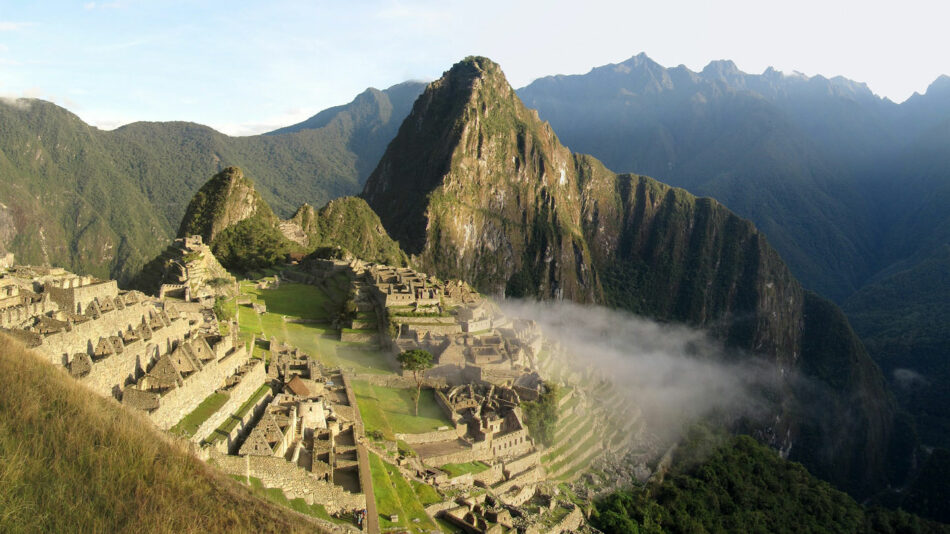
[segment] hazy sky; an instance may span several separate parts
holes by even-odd
[[[596,66],[619,62],[643,51],[665,67],[683,64],[696,71],[714,59],[733,59],[744,72],[760,73],[768,66],[812,75],[843,76],[867,83],[875,93],[900,102],[916,91],[921,92],[940,74],[950,73],[950,48],[945,25],[950,18],[950,2],[908,0],[897,2],[812,0],[784,1],[558,1],[481,0],[476,2],[436,1],[182,1],[0,1],[0,95],[41,97],[63,105],[90,123],[109,129],[134,120],[187,120],[207,124],[230,134],[256,133],[297,122],[329,106],[346,103],[368,86],[383,88],[409,79],[432,80],[467,54],[485,55],[500,63],[513,86],[520,88],[541,75],[584,73]]]

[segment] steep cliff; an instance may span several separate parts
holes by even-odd
[[[805,322],[805,296],[799,283],[756,228],[711,199],[701,199],[641,175],[616,175],[590,156],[572,154],[535,112],[524,107],[497,65],[483,57],[463,60],[425,90],[367,183],[363,195],[392,236],[405,246],[417,265],[440,276],[465,278],[483,292],[605,303],[663,320],[682,322],[709,330],[732,346],[770,359],[781,373],[798,370],[821,382],[828,378],[811,370],[821,368],[824,351],[802,349],[824,334],[822,323]],[[843,361],[858,379],[845,381],[831,394],[842,401],[823,413],[807,413],[793,383],[786,384],[787,398],[771,428],[776,446],[790,447],[821,474],[855,491],[881,485],[892,407],[878,370],[848,327],[844,342],[835,349],[833,362]],[[810,448],[831,448],[831,463],[796,447],[796,430],[812,419],[828,420],[831,434],[808,442]],[[855,424],[846,432],[833,424],[836,417],[851,417],[844,409],[851,397],[882,399],[877,404],[861,403]],[[849,464],[830,469],[838,461]]]

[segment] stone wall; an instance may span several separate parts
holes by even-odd
[[[141,324],[143,316],[148,320],[148,312],[155,309],[152,301],[143,301],[135,304],[127,305],[122,309],[117,309],[105,312],[97,319],[71,325],[71,331],[64,330],[44,337],[43,344],[37,349],[49,356],[52,363],[58,365],[66,365],[72,353],[83,352],[92,353],[92,349],[101,337],[116,336],[127,330],[129,326],[136,328]]]
[[[83,313],[91,302],[97,299],[104,300],[108,298],[114,299],[118,294],[117,282],[113,280],[93,283],[79,287],[65,288],[61,288],[50,284],[46,284],[45,291],[49,292],[51,298],[56,302],[64,309],[79,314]]]
[[[486,470],[473,475],[473,482],[483,487],[488,487],[500,481],[505,478],[502,463],[496,463]]]
[[[175,388],[161,396],[159,409],[148,413],[153,422],[162,429],[167,429],[173,426],[185,416],[192,411],[209,395],[224,384],[226,378],[231,375],[242,365],[247,362],[249,356],[244,347],[240,345],[222,358],[205,364],[203,368],[187,378],[181,387]]]
[[[437,442],[454,440],[465,435],[467,428],[465,425],[459,424],[452,428],[424,433],[406,434],[399,433],[395,434],[396,440],[402,440],[409,444],[416,444]]]
[[[268,392],[249,409],[232,429],[226,437],[213,442],[213,448],[217,451],[223,454],[236,454],[238,450],[238,445],[250,432],[253,422],[259,419],[268,405],[275,398],[272,392]]]
[[[452,324],[446,324],[417,323],[409,325],[410,330],[423,334],[427,332],[436,335],[447,335],[458,334],[462,332],[462,326],[456,323]]]
[[[172,351],[174,347],[184,339],[185,335],[189,333],[190,327],[186,320],[174,320],[169,326],[157,330],[152,333],[151,339],[135,341],[125,346],[122,353],[113,354],[101,360],[94,362],[89,374],[79,379],[84,383],[102,395],[113,395],[116,388],[124,389],[125,385],[130,379],[134,380],[141,376],[153,361],[160,356]],[[84,347],[78,352],[87,352]]]
[[[436,323],[450,325],[456,324],[457,322],[455,317],[432,317],[410,316],[399,316],[392,314],[390,314],[391,321],[403,324]]]
[[[267,380],[264,362],[260,360],[241,380],[238,384],[233,387],[229,393],[229,398],[223,406],[203,423],[191,438],[192,442],[199,443],[216,429],[259,389]]]
[[[540,464],[540,452],[535,450],[513,460],[504,463],[504,472],[505,478],[511,478],[531,468]]]
[[[351,493],[332,483],[319,479],[311,473],[281,458],[275,457],[248,456],[244,457],[212,454],[211,459],[223,471],[229,474],[242,476],[249,475],[260,479],[266,488],[281,488],[288,499],[302,498],[309,504],[322,503],[330,514],[366,508],[366,495]]]
[[[544,471],[541,466],[537,466],[513,478],[504,481],[492,487],[493,493],[500,495],[517,486],[522,486],[539,482],[544,480]]]
[[[356,331],[353,332],[341,331],[341,342],[366,343],[374,343],[378,341],[378,335],[375,330],[370,332]]]

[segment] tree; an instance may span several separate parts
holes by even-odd
[[[419,349],[415,349],[402,352],[396,357],[403,371],[411,371],[417,386],[417,390],[414,397],[415,407],[415,415],[418,416],[418,405],[422,384],[424,380],[426,370],[433,367],[433,356],[430,352]]]

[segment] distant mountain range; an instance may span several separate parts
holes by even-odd
[[[518,91],[527,106],[535,108],[571,149],[595,155],[614,171],[645,173],[700,195],[708,195],[755,222],[806,286],[841,303],[872,354],[895,385],[905,408],[922,417],[921,434],[928,443],[950,446],[950,420],[931,407],[950,405],[950,276],[950,142],[950,77],[941,76],[926,91],[898,104],[875,96],[866,85],[839,77],[785,75],[770,68],[760,75],[744,74],[730,61],[714,61],[697,73],[682,66],[666,69],[642,54],[621,63],[596,68],[584,75],[545,77]],[[923,376],[913,383],[895,380],[895,372],[908,377],[907,368]]]
[[[319,206],[334,198],[358,192],[425,84],[409,82],[381,91],[369,88],[347,105],[329,109],[304,122],[264,135],[231,138],[210,128],[192,123],[134,123],[109,132],[96,129],[58,106],[37,100],[0,101],[0,251],[11,251],[24,263],[62,265],[70,270],[127,280],[170,242],[193,195],[210,176],[231,165],[239,165],[254,178],[263,197],[281,217],[289,217],[303,203]]]

